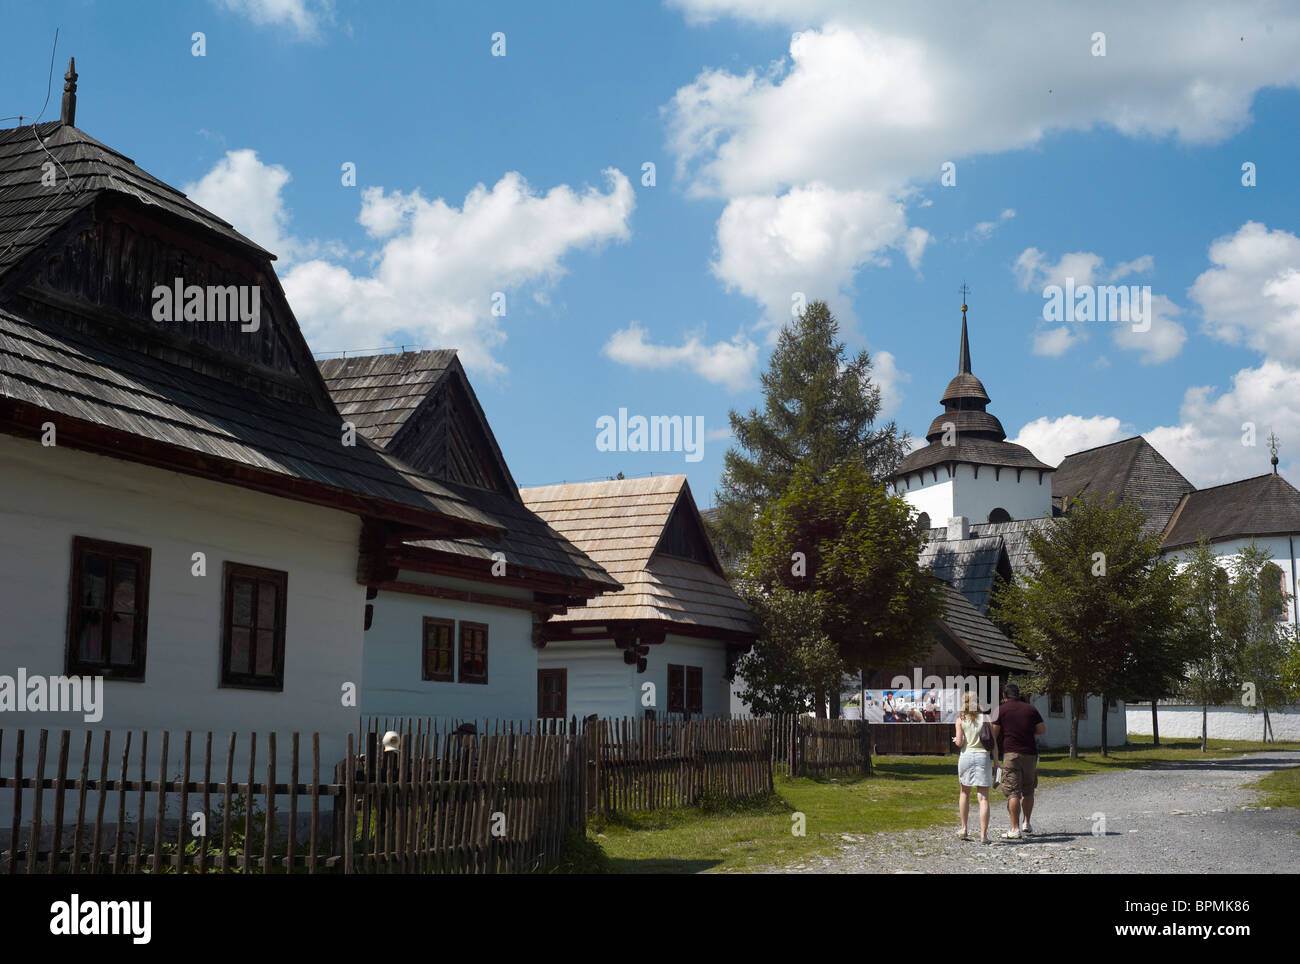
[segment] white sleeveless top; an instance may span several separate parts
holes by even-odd
[[[964,740],[963,751],[988,752],[979,739],[979,734],[983,723],[987,721],[987,716],[981,713],[973,723],[963,718],[959,718]]]

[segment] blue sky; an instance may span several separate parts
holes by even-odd
[[[727,409],[760,405],[757,378],[796,291],[832,302],[850,345],[876,355],[891,417],[915,435],[924,434],[956,365],[961,282],[968,283],[973,362],[1008,433],[1053,464],[1070,451],[1142,433],[1199,486],[1268,471],[1267,433],[1281,436],[1283,472],[1300,465],[1300,201],[1294,170],[1300,147],[1300,11],[1266,4],[1000,5],[977,12],[921,3],[875,12],[847,0],[677,0],[673,3],[451,4],[233,0],[111,3],[3,4],[11,54],[0,64],[6,115],[41,111],[55,27],[61,29],[47,120],[56,115],[68,55],[78,58],[78,126],[190,194],[280,256],[277,267],[311,347],[318,352],[408,344],[458,348],[519,484],[686,471],[701,503],[710,504],[726,448]],[[1063,281],[1149,285],[1156,308],[1149,332],[1110,322],[1043,323],[1043,289]],[[701,416],[709,433],[701,462],[679,453],[599,452],[595,420],[622,407],[631,414]],[[356,164],[357,187],[340,183],[343,163]],[[1259,445],[1242,445],[1245,422],[1256,424]],[[504,292],[506,315],[492,316],[492,292]],[[943,163],[955,163],[956,184],[940,184]],[[492,56],[493,33],[505,33],[505,56]],[[1256,186],[1242,185],[1245,162],[1255,164]],[[655,164],[655,186],[642,184],[644,163]],[[204,33],[205,56],[193,56],[194,32]]]

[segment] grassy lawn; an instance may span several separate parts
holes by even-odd
[[[600,868],[612,873],[668,873],[731,872],[787,863],[833,851],[849,837],[928,827],[937,824],[957,826],[956,757],[920,757],[877,757],[875,776],[818,779],[777,777],[774,797],[746,806],[714,806],[694,809],[617,815],[592,823],[587,836],[605,852]],[[1071,761],[1066,750],[1052,750],[1039,757],[1040,786],[1124,768],[1142,767],[1161,761],[1192,760],[1279,749],[1300,749],[1300,743],[1263,744],[1249,741],[1210,740],[1208,754],[1201,755],[1198,740],[1167,741],[1157,748],[1139,742],[1112,749],[1107,758],[1092,750]],[[794,836],[792,813],[805,814],[806,836]],[[1300,794],[1296,771],[1286,771],[1292,776],[1291,792]],[[1003,807],[1003,796],[994,790],[994,807]]]
[[[1284,807],[1300,808],[1300,767],[1272,772],[1250,785],[1251,789],[1258,791],[1260,795],[1254,806],[1280,808]]]

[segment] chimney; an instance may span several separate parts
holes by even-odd
[[[949,518],[947,526],[947,540],[951,541],[968,539],[970,536],[969,519],[963,516]]]
[[[75,126],[76,100],[76,83],[78,75],[75,70],[75,58],[70,58],[68,70],[65,76],[65,84],[62,102],[61,123],[70,126]]]

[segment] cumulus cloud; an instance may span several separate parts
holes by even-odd
[[[1179,354],[1187,337],[1185,327],[1172,319],[1183,311],[1164,295],[1154,295],[1151,300],[1150,326],[1145,331],[1136,329],[1133,324],[1121,324],[1114,326],[1114,342],[1120,348],[1143,353],[1139,360],[1142,364],[1157,364],[1171,359]]]
[[[216,0],[218,5],[247,19],[260,26],[286,27],[297,39],[309,40],[318,38],[323,27],[333,22],[333,5],[331,0]]]
[[[706,343],[697,335],[690,335],[678,346],[656,344],[647,340],[647,332],[640,324],[633,322],[626,328],[615,332],[602,348],[602,354],[614,361],[634,368],[651,369],[686,369],[713,383],[721,385],[732,391],[739,391],[751,385],[759,347],[743,335],[738,335],[729,342]]]
[[[263,163],[252,149],[241,149],[227,152],[199,181],[183,185],[182,190],[191,200],[229,222],[238,231],[278,257],[282,263],[291,261],[300,244],[288,231],[289,217],[280,193],[291,179],[289,171],[281,165]]]
[[[1191,298],[1201,306],[1207,333],[1230,344],[1241,344],[1292,364],[1300,364],[1300,237],[1280,229],[1270,230],[1258,222],[1247,222],[1233,234],[1217,239],[1209,247],[1209,259],[1214,266],[1200,275],[1191,286]]]
[[[1035,334],[1032,344],[1032,349],[1035,354],[1052,357],[1058,357],[1062,355],[1077,343],[1086,339],[1086,335],[1080,330],[1063,324],[1042,330]]]
[[[1300,84],[1300,12],[1265,3],[1227,7],[1214,0],[1166,0],[1108,10],[1105,28],[1112,40],[1102,70],[1090,50],[1092,35],[1099,28],[1095,12],[1077,4],[1023,0],[993,6],[954,5],[938,18],[929,4],[863,4],[854,0],[669,0],[693,24],[728,17],[792,30],[788,46],[774,61],[745,68],[707,66],[664,106],[669,146],[689,192],[728,201],[717,235],[719,277],[764,305],[771,320],[787,318],[789,290],[774,316],[775,295],[755,279],[774,259],[761,257],[754,273],[733,266],[763,248],[780,249],[786,233],[746,235],[735,227],[759,228],[792,192],[817,184],[827,198],[868,192],[880,199],[860,210],[862,233],[879,239],[871,245],[844,240],[832,254],[836,270],[826,270],[827,291],[845,292],[862,265],[874,262],[908,230],[901,213],[890,206],[926,182],[936,183],[944,162],[956,162],[959,189],[966,159],[1034,146],[1050,133],[1106,127],[1132,137],[1172,137],[1186,143],[1219,143],[1248,125],[1253,98],[1260,88]],[[971,49],[999,69],[972,69]],[[982,222],[971,235],[977,241],[997,222]],[[1249,40],[1248,56],[1239,42],[1227,42],[1242,35]]]
[[[542,194],[534,191],[519,173],[509,172],[490,188],[480,183],[470,191],[459,208],[437,199],[374,188],[363,192],[359,223],[383,243],[368,274],[355,274],[346,268],[319,258],[299,264],[282,280],[305,334],[319,350],[378,346],[409,338],[422,345],[459,349],[465,364],[494,375],[504,370],[492,353],[507,338],[500,317],[493,312],[494,292],[504,294],[507,318],[511,296],[525,291],[542,292],[565,274],[563,258],[571,252],[629,238],[628,224],[635,204],[633,188],[621,171],[606,169],[607,191],[591,187],[578,191],[562,184]]]
[[[790,319],[796,293],[803,293],[805,301],[826,300],[837,314],[850,319],[849,290],[856,269],[866,263],[887,264],[889,248],[901,248],[912,265],[918,266],[929,234],[907,231],[902,204],[870,190],[840,191],[818,184],[795,188],[779,196],[758,195],[736,198],[725,207],[717,226],[717,255],[712,265],[713,272],[728,287],[755,299],[765,307],[766,324],[774,337],[781,324]]]
[[[1119,440],[1127,436],[1119,419],[1111,416],[1089,416],[1066,415],[1057,418],[1041,417],[1026,424],[1011,441],[1029,448],[1039,459],[1051,465],[1058,465],[1066,455]]]
[[[871,353],[872,367],[870,377],[881,392],[881,409],[879,415],[881,419],[887,419],[897,410],[904,398],[902,385],[911,381],[911,374],[898,368],[896,356],[884,350]]]

